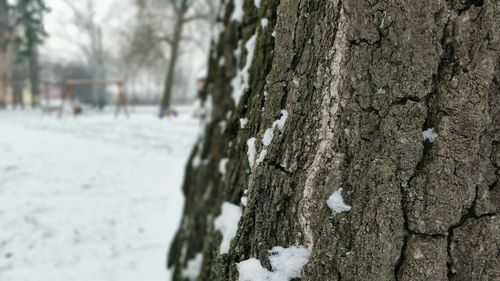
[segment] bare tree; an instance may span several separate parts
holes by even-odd
[[[83,6],[76,6],[72,0],[65,0],[65,3],[70,7],[73,12],[73,23],[87,38],[88,42],[78,44],[78,46],[85,57],[94,79],[106,79],[107,75],[105,64],[106,53],[103,44],[103,36],[101,27],[95,20],[96,12],[93,0],[85,0]],[[104,105],[105,101],[104,93],[105,95],[105,86],[93,86],[93,100],[101,109]]]
[[[207,4],[204,9],[197,5],[196,0],[169,0],[174,11],[174,27],[172,36],[165,38],[167,43],[170,45],[170,58],[166,75],[163,94],[161,104],[161,110],[169,110],[170,106],[172,93],[176,70],[177,63],[180,53],[180,49],[182,40],[197,40],[189,36],[185,36],[183,33],[185,26],[192,21],[203,20],[213,24],[215,5],[215,1],[203,1]]]
[[[208,45],[208,41],[200,31],[193,34],[186,34],[186,28],[198,23],[209,26],[207,33],[213,23],[218,0],[170,0],[166,1],[152,0],[138,0],[135,4],[139,7],[138,20],[132,45],[135,45],[133,55],[144,61],[158,60],[158,56],[153,54],[163,50],[162,46],[166,46],[168,51],[164,53],[163,57],[167,63],[166,73],[164,79],[163,91],[161,103],[161,108],[166,110],[170,107],[173,89],[175,85],[182,79],[178,79],[180,74],[178,67],[179,59],[186,47],[186,42],[204,51]],[[143,44],[149,44],[145,49]],[[151,45],[156,43],[156,48]]]

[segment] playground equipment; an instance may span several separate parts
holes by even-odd
[[[64,92],[62,96],[61,105],[59,109],[58,117],[62,118],[66,101],[69,100],[72,108],[73,115],[76,116],[81,113],[81,109],[75,105],[73,93],[73,87],[79,85],[99,85],[114,84],[118,86],[118,91],[115,102],[115,117],[117,117],[122,110],[124,112],[125,116],[129,117],[129,112],[127,106],[127,101],[126,96],[123,90],[123,80],[78,80],[74,79],[65,81],[65,87]]]

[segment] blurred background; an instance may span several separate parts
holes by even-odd
[[[165,267],[165,254],[178,225],[184,200],[181,189],[184,167],[192,147],[200,131],[200,120],[206,112],[200,105],[199,97],[205,81],[207,56],[219,0],[0,0],[0,280],[169,280],[169,273]]]

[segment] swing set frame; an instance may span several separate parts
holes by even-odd
[[[128,108],[127,99],[123,87],[124,82],[121,80],[98,80],[76,79],[66,80],[65,83],[64,92],[62,96],[61,103],[59,110],[58,118],[62,118],[66,101],[69,100],[72,109],[73,115],[76,118],[78,111],[74,101],[73,88],[74,86],[85,85],[102,85],[115,84],[118,88],[118,93],[115,102],[115,118],[117,118],[122,109],[126,117],[129,117],[129,112]]]

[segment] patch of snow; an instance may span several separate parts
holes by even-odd
[[[386,12],[384,11],[383,17],[379,26],[379,29],[383,29],[384,27],[385,20],[386,16]]]
[[[184,199],[181,187],[185,165],[197,137],[199,120],[192,117],[193,107],[176,107],[179,113],[178,117],[160,121],[157,117],[157,107],[136,106],[129,119],[114,119],[112,109],[106,109],[101,113],[90,109],[78,118],[74,119],[66,115],[60,120],[53,116],[44,115],[38,110],[0,110],[0,235],[0,280],[103,280],[110,281],[133,280],[170,280],[170,274],[164,265],[165,250],[172,240],[180,222]]]
[[[273,131],[274,129],[274,125],[272,128],[268,128],[264,133],[264,135],[262,139],[262,143],[266,146],[269,146],[272,141],[274,135]]]
[[[269,251],[270,256],[269,257],[271,265],[276,276],[280,277],[273,280],[288,280],[301,277],[303,268],[307,263],[309,259],[310,253],[308,249],[302,246],[293,246],[286,248],[278,246],[279,247],[275,247]]]
[[[224,158],[220,160],[219,165],[219,172],[223,175],[225,175],[226,171],[226,167],[229,160],[228,158]]]
[[[276,35],[276,31],[273,31],[271,34],[272,37],[275,37]]]
[[[240,207],[228,202],[224,202],[221,208],[222,210],[220,215],[215,219],[214,224],[215,228],[220,231],[223,237],[220,247],[220,251],[223,255],[228,252],[230,247],[230,242],[236,234],[238,228],[238,224],[241,217],[242,211]]]
[[[219,58],[219,62],[218,63],[219,67],[220,67],[224,66],[225,62],[225,58],[223,56]]]
[[[218,1],[220,4],[218,17],[222,19],[223,17],[224,19],[224,14],[225,16],[228,1]],[[220,3],[220,2],[224,2],[225,3]]]
[[[210,122],[212,120],[213,104],[213,100],[212,95],[208,95],[203,103],[202,108],[201,123],[199,129],[200,130],[199,137],[201,139],[203,139],[205,131],[206,124]]]
[[[207,163],[208,163],[208,159],[202,159],[201,157],[203,146],[203,142],[202,135],[199,135],[199,139],[197,144],[195,145],[199,148],[198,149],[191,163],[191,167],[196,168]]]
[[[212,34],[212,40],[215,45],[217,45],[219,41],[219,39],[221,35],[224,30],[224,24],[221,22],[216,22],[213,27]]]
[[[277,128],[281,131],[283,131],[286,121],[288,117],[288,112],[285,110],[281,110],[281,116],[279,120],[274,121],[271,127],[271,128],[266,129],[266,130],[262,139],[262,143],[266,146],[269,146],[274,136],[274,129]]]
[[[264,29],[268,26],[269,20],[267,18],[263,18],[261,21],[261,25],[262,29]]]
[[[274,121],[271,127],[266,129],[262,138],[262,143],[264,146],[257,159],[256,162],[255,161],[255,154],[257,153],[255,147],[255,142],[253,142],[253,150],[255,150],[254,154],[252,159],[253,163],[259,164],[263,162],[267,154],[267,148],[271,143],[273,139],[274,135],[274,129],[276,128],[281,131],[283,131],[288,116],[288,112],[285,110],[281,110],[281,116],[279,120]],[[250,150],[250,146],[249,144],[249,148]],[[250,163],[250,159],[249,157],[249,161]],[[250,158],[250,153],[249,156]]]
[[[249,78],[249,70],[253,59],[256,43],[256,41],[257,35],[255,34],[251,36],[247,42],[246,41],[245,47],[247,51],[247,54],[245,66],[242,71],[244,80],[245,82],[245,90],[248,86]]]
[[[195,168],[199,167],[202,162],[201,158],[200,153],[197,153],[194,157],[191,163],[191,167]]]
[[[421,251],[420,249],[417,249],[414,254],[413,257],[416,260],[420,260],[424,258],[424,256]]]
[[[376,93],[380,95],[385,95],[386,93],[386,91],[382,88],[378,88]]]
[[[248,203],[248,196],[244,195],[246,196],[243,196],[240,200],[242,204],[246,207]]]
[[[257,164],[259,164],[263,162],[264,161],[267,154],[267,149],[263,149],[259,154],[259,156],[257,160],[256,161]]]
[[[273,124],[273,128],[276,127],[281,131],[283,131],[284,127],[286,123],[287,117],[288,119],[288,114],[287,110],[281,110],[281,113],[282,115],[279,120],[275,121]]]
[[[239,119],[240,123],[240,127],[241,129],[245,128],[245,127],[248,122],[248,118],[241,118]]]
[[[244,2],[244,0],[234,0],[233,3],[233,11],[231,15],[230,19],[238,22],[242,22],[244,14],[243,6]]]
[[[307,263],[309,259],[310,253],[308,249],[302,246],[293,246],[286,248],[278,246],[268,251],[269,255],[269,259],[272,267],[272,272],[263,267],[257,258],[251,258],[243,261],[237,264],[237,269],[239,273],[239,281],[288,281],[295,278],[300,278],[304,267]]]
[[[261,0],[254,0],[254,3],[257,9],[261,8],[260,7]]]
[[[339,213],[346,212],[351,210],[351,206],[346,205],[341,194],[342,190],[342,188],[341,188],[336,191],[328,198],[327,203],[327,204],[332,211],[332,215],[335,215]]]
[[[269,281],[270,272],[265,268],[261,264],[259,260],[255,258],[251,258],[237,263],[237,269],[239,273],[239,281]]]
[[[422,137],[424,141],[428,141],[432,143],[436,141],[438,137],[438,135],[434,130],[434,128],[429,128],[423,131],[422,132]]]
[[[196,74],[196,79],[206,79],[207,77],[207,69],[205,68],[201,68],[201,70],[200,68]]]
[[[250,167],[253,167],[255,163],[256,154],[256,152],[257,154],[255,145],[256,139],[257,138],[253,137],[247,140],[248,151],[247,149],[247,152],[248,160]]]
[[[234,50],[233,54],[236,59],[236,64],[238,67],[240,63],[241,51],[241,44],[242,40],[240,39],[237,44],[237,48]]]
[[[187,244],[183,244],[182,248],[181,249],[180,261],[184,261],[186,257],[187,251]]]
[[[183,277],[189,280],[190,281],[195,281],[197,278],[200,272],[202,264],[203,257],[202,253],[198,253],[193,259],[189,260],[186,267],[183,271],[182,273]]]
[[[227,122],[225,120],[221,120],[218,124],[220,129],[221,129],[221,132],[224,132],[225,131]]]
[[[257,36],[254,34],[248,40],[245,45],[246,51],[247,49],[247,54],[245,64],[242,69],[237,71],[236,76],[232,79],[231,84],[233,90],[232,95],[234,101],[237,105],[241,97],[248,88],[249,78],[249,71],[253,59]],[[238,59],[237,52],[239,48],[235,51],[235,55]]]

